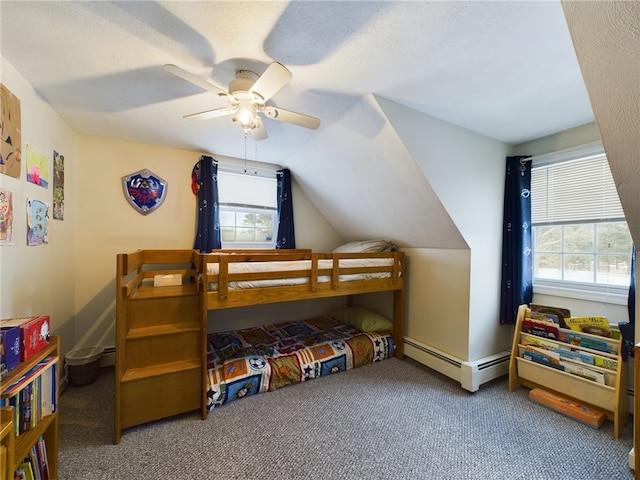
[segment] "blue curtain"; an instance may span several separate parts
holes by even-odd
[[[204,253],[208,253],[215,249],[220,249],[221,245],[219,219],[218,196],[217,175],[217,163],[211,156],[201,156],[199,161],[194,167],[192,173],[192,188],[197,197],[197,204],[198,208],[197,217],[197,230],[194,244],[194,248]]]
[[[625,360],[630,357],[634,357],[635,335],[635,319],[636,297],[636,285],[635,281],[636,273],[636,249],[633,245],[631,258],[630,279],[630,284],[628,298],[628,322],[619,322],[618,324],[622,337],[622,355]]]
[[[532,267],[531,200],[530,196],[531,180],[531,162],[526,160],[526,156],[507,157],[505,182],[503,236],[502,253],[502,266],[500,312],[500,324],[515,324],[518,306],[522,304],[529,304],[532,299],[532,282],[533,278]]]
[[[636,281],[635,283],[636,275],[636,249],[635,244],[632,249],[631,265],[630,274],[630,284],[628,298],[628,304],[629,324],[635,325],[636,296]]]
[[[295,237],[292,194],[291,185],[291,174],[289,169],[278,170],[277,198],[278,220],[278,225],[276,241],[276,249],[291,249],[295,248]]]

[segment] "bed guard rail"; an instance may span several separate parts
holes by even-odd
[[[243,289],[242,285],[276,286],[306,285],[311,292],[317,291],[319,285],[329,283],[332,289],[337,290],[342,285],[354,279],[362,281],[384,279],[393,287],[401,288],[404,280],[404,252],[374,253],[314,253],[309,250],[281,250],[277,252],[270,250],[243,251],[219,251],[199,255],[201,260],[197,263],[198,277],[204,286],[199,287],[210,293],[215,292],[220,300],[226,299],[231,289]]]

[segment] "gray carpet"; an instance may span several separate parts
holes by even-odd
[[[141,479],[326,479],[430,479],[623,480],[635,478],[626,458],[632,446],[632,424],[626,426],[620,439],[614,441],[612,421],[596,430],[529,401],[525,387],[509,394],[506,377],[485,385],[475,394],[464,391],[457,383],[411,361],[393,359],[237,401],[213,411],[204,422],[197,414],[189,414],[125,430],[120,445],[113,445],[113,369],[103,369],[95,384],[67,388],[60,398],[60,432],[59,475],[60,480]],[[161,397],[148,399],[152,402],[162,401]]]

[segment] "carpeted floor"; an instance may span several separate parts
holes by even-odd
[[[95,384],[67,388],[60,399],[60,433],[59,476],[60,480],[189,479],[295,480],[300,479],[424,479],[629,480],[635,478],[626,458],[633,444],[631,423],[624,428],[622,437],[614,441],[611,421],[596,430],[529,401],[525,387],[509,394],[506,377],[485,385],[472,394],[462,389],[459,384],[409,360],[394,359],[239,400],[213,411],[205,421],[195,413],[125,430],[120,444],[113,446],[114,370],[104,368]],[[149,402],[161,402],[162,398],[149,398]]]

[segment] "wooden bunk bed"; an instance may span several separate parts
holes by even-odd
[[[209,311],[265,304],[346,296],[348,306],[352,306],[354,295],[378,292],[391,292],[393,301],[392,330],[389,334],[392,354],[398,358],[403,358],[403,318],[405,265],[403,252],[373,253],[318,253],[307,250],[252,250],[233,251],[221,250],[206,255],[192,250],[141,250],[133,253],[117,255],[115,432],[114,443],[118,443],[123,429],[186,412],[200,409],[202,418],[206,418],[211,402],[211,375],[213,370],[207,355]],[[313,329],[327,323],[315,321]],[[377,333],[365,334],[373,339]]]

